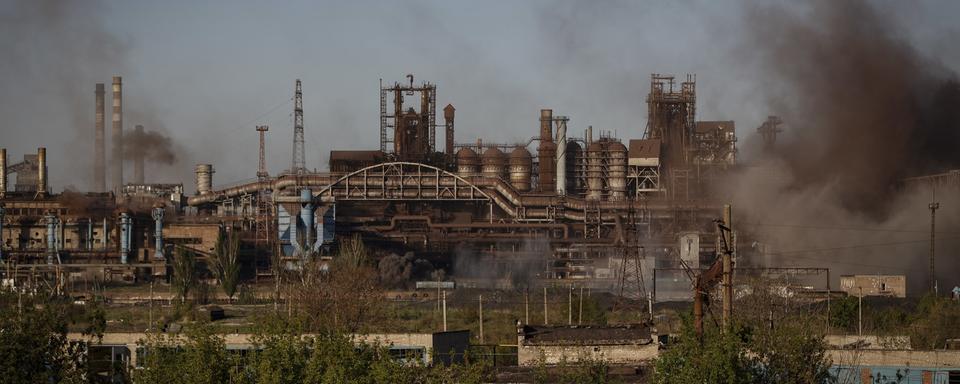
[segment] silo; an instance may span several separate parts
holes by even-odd
[[[477,153],[470,148],[464,147],[457,152],[457,171],[458,175],[465,178],[475,176],[479,174],[480,159]]]
[[[603,146],[600,142],[596,141],[587,146],[587,191],[586,200],[602,200],[604,180],[603,182]]]
[[[212,190],[212,175],[214,172],[212,164],[198,164],[195,169],[196,179],[196,187],[198,195],[204,195],[209,194]]]
[[[505,154],[496,147],[490,147],[483,153],[482,160],[482,172],[484,177],[490,179],[498,179],[503,178],[506,168],[506,161]]]
[[[519,146],[510,153],[509,163],[510,181],[512,186],[518,191],[522,192],[526,192],[530,190],[531,186],[532,157],[529,151],[523,147]]]
[[[613,200],[617,201],[626,199],[626,185],[627,151],[626,147],[620,141],[610,141],[607,146],[608,171],[609,175],[608,179],[610,192],[609,200]]]

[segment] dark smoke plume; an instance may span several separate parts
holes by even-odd
[[[758,55],[768,88],[774,90],[773,107],[790,125],[791,134],[779,149],[794,177],[795,187],[834,185],[845,209],[878,217],[885,216],[894,185],[902,178],[960,166],[960,90],[954,74],[910,45],[892,18],[862,1],[816,1],[807,14],[770,6],[755,8],[750,16],[751,54]]]
[[[763,266],[812,266],[829,268],[835,285],[842,274],[905,274],[911,295],[917,295],[930,287],[928,269],[930,214],[926,204],[936,200],[942,204],[937,216],[937,280],[944,289],[960,283],[954,271],[960,266],[954,256],[960,249],[960,192],[956,185],[932,188],[926,183],[900,183],[905,177],[929,174],[960,167],[960,90],[954,73],[920,52],[899,29],[895,19],[866,3],[858,1],[820,1],[791,8],[765,5],[749,9],[744,54],[757,60],[757,77],[763,86],[772,113],[782,116],[788,125],[775,149],[723,181],[731,189],[736,227],[758,242],[739,245],[757,251],[753,259],[743,261]]]
[[[174,144],[171,138],[159,132],[153,131],[146,131],[140,132],[132,130],[125,133],[123,137],[124,144],[124,149],[123,158],[129,160],[134,159],[137,155],[142,155],[146,160],[168,165],[174,164],[177,160]]]

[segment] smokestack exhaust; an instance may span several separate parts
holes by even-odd
[[[134,157],[134,169],[133,182],[139,184],[143,184],[145,179],[144,174],[144,167],[145,157],[143,148],[139,148],[133,155]],[[141,125],[136,125],[135,128],[134,138],[139,141],[142,141],[144,137],[144,127]]]
[[[96,98],[95,105],[95,141],[94,145],[95,149],[94,170],[94,190],[98,192],[106,192],[105,144],[105,88],[103,83],[97,83],[95,94]]]
[[[39,147],[38,150],[38,168],[37,195],[42,197],[47,195],[48,190],[47,179],[46,147]]]
[[[123,184],[123,162],[122,158],[123,152],[122,108],[122,80],[120,76],[115,76],[112,80],[113,103],[112,118],[112,157],[111,161],[113,188],[115,192],[119,191]]]

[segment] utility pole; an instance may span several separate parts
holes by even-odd
[[[582,325],[583,295],[583,288],[581,285],[579,295],[579,306],[578,321],[578,325]]]
[[[447,330],[447,323],[446,308],[446,304],[445,291],[442,291],[442,311],[443,317],[442,315],[443,323],[443,331],[446,332]]]
[[[929,249],[929,278],[931,286],[930,287],[931,290],[936,296],[937,292],[937,285],[935,273],[935,225],[936,211],[939,207],[939,202],[931,202],[928,206],[930,210],[931,214],[930,244]]]
[[[568,325],[572,325],[572,294],[573,290],[572,285],[571,285],[568,290]]]
[[[543,289],[544,309],[544,325],[548,325],[548,317],[547,296],[547,289],[546,285]]]
[[[862,337],[862,301],[863,293],[862,287],[858,287],[859,291],[858,300],[858,336]]]
[[[482,295],[479,295],[479,332],[480,344],[484,344],[483,322],[483,314]]]
[[[524,325],[529,324],[529,290],[528,288],[524,290],[524,296],[525,316],[525,321]]]
[[[732,258],[733,248],[732,209],[731,205],[728,204],[723,207],[723,224],[720,229],[720,239],[723,247],[722,252],[722,296],[722,322],[724,330],[728,329],[730,325],[732,317]]]

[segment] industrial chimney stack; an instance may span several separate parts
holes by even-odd
[[[0,198],[4,197],[7,190],[7,169],[6,171],[7,163],[7,154],[5,148],[0,148]]]
[[[94,189],[97,193],[106,191],[105,146],[105,88],[103,83],[97,83],[95,93],[96,97],[95,108],[95,126],[94,145],[95,149],[94,170]]]
[[[114,76],[112,85],[113,99],[112,122],[112,157],[111,161],[113,189],[116,193],[120,190],[123,184],[123,162],[122,158],[123,152],[122,108],[122,81],[120,76]]]
[[[47,176],[46,151],[46,147],[39,147],[38,150],[38,168],[37,191],[37,196],[46,196],[48,191]]]
[[[138,150],[133,154],[134,158],[134,167],[133,182],[139,184],[143,184],[145,179],[144,174],[144,166],[145,158],[142,148],[138,148]],[[144,133],[144,127],[141,125],[136,125],[135,127],[134,140],[142,140]]]

